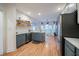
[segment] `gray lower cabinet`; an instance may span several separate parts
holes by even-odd
[[[32,33],[32,41],[36,41],[43,42],[45,39],[45,33]]]
[[[72,51],[67,47],[65,47],[65,56],[74,56],[75,55],[73,51]]]
[[[65,41],[65,54],[64,52],[65,56],[79,56],[79,49],[72,44],[66,40]]]
[[[79,56],[79,49],[77,47],[76,52],[76,56]]]
[[[25,42],[25,34],[18,34],[20,35],[16,35],[16,46],[17,48],[24,44]]]
[[[30,42],[32,40],[31,37],[31,33],[26,33],[25,36],[26,43]]]
[[[72,44],[65,40],[65,56],[75,56],[75,46],[72,45]]]

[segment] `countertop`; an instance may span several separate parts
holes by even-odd
[[[46,32],[42,32],[32,31],[34,32],[29,32],[32,33],[44,33]]]
[[[29,33],[31,32],[21,33],[17,32],[16,35],[24,34]]]
[[[25,32],[28,33],[46,33],[44,32],[40,32],[35,31],[31,32]],[[26,34],[24,33],[18,33],[18,31],[16,35],[22,34]]]
[[[74,38],[64,37],[64,39],[65,39],[71,43],[73,45],[79,49],[79,38]]]

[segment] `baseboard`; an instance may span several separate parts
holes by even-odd
[[[16,49],[15,49],[11,50],[7,50],[6,54],[7,53],[16,51]]]

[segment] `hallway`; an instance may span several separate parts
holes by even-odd
[[[23,47],[18,48],[17,51],[4,54],[4,56],[60,56],[61,55],[59,47],[60,47],[57,41],[54,37],[50,37],[49,40],[49,44],[47,48],[45,44],[46,43],[35,44],[31,42],[22,46]],[[57,44],[58,44],[58,45],[57,46]]]

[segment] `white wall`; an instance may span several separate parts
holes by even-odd
[[[29,17],[22,13],[18,11],[16,11],[16,20],[19,20],[19,17],[22,18],[20,20],[23,20],[26,21],[24,20],[31,21],[31,19]],[[17,26],[16,30],[17,34],[28,33],[28,30],[31,29],[26,26],[22,26],[24,27],[20,26],[22,27],[18,26]]]
[[[28,30],[31,29],[26,27],[28,26],[24,27],[17,27],[16,31],[18,35],[19,34],[28,33]]]
[[[0,10],[0,54],[3,54],[3,14]]]
[[[5,29],[4,31],[5,27],[4,16],[4,5],[2,4],[0,4],[0,54],[1,56],[4,52],[4,46],[5,34]]]
[[[9,52],[17,50],[16,49],[16,8],[15,4],[6,4],[5,9],[5,17],[7,18],[4,18],[8,21],[7,22],[6,26],[7,24],[7,33],[6,46],[6,52]]]

